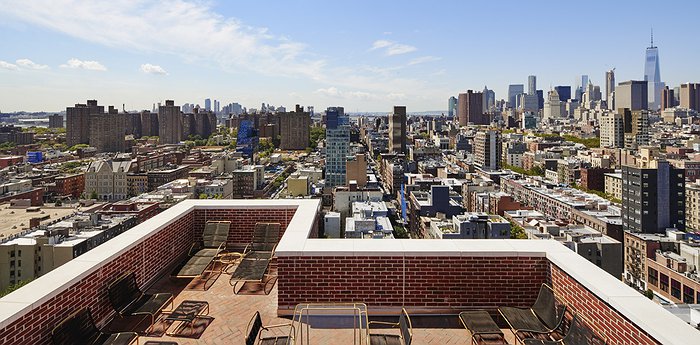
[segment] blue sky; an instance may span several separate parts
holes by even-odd
[[[389,111],[393,105],[406,105],[409,111],[445,110],[447,97],[469,89],[493,88],[500,100],[511,83],[526,83],[529,74],[538,76],[538,88],[547,90],[550,85],[573,85],[580,74],[588,74],[593,84],[604,85],[604,71],[616,66],[617,81],[643,78],[644,49],[649,43],[649,31],[653,23],[656,44],[659,48],[662,80],[673,86],[686,81],[700,81],[697,58],[700,54],[696,22],[700,1],[596,1],[578,2],[560,1],[302,1],[148,1],[128,0],[98,1],[22,1],[0,0],[0,43],[0,110],[54,111],[93,98],[106,105],[126,105],[126,109],[150,109],[153,103],[166,99],[203,105],[205,97],[256,108],[263,102],[290,108],[297,103],[323,109],[337,104],[349,111]]]

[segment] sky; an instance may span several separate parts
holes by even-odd
[[[700,7],[700,1],[520,1],[313,1],[309,0],[265,1],[153,1],[131,0],[92,1],[72,0],[0,0],[0,111],[59,111],[90,99],[129,110],[151,109],[154,103],[173,98],[177,104],[194,103],[204,106],[204,98],[218,99],[223,104],[237,102],[249,108],[259,108],[262,102],[291,109],[296,104],[313,105],[317,111],[330,106],[344,106],[347,112],[390,111],[393,105],[406,105],[409,112],[447,110],[447,98],[470,89],[481,90],[486,86],[495,91],[497,99],[506,98],[508,84],[527,84],[527,75],[537,75],[538,89],[549,90],[550,86],[575,84],[586,73],[594,84],[604,86],[604,72],[615,67],[617,82],[643,78],[644,55],[653,25],[655,45],[659,48],[661,78],[668,86],[700,81],[696,16]]]

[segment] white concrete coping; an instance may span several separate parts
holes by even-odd
[[[297,209],[289,225],[289,229],[302,229],[307,237],[314,224],[315,218],[320,208],[320,200],[302,200],[291,199],[287,200],[186,200],[177,204],[129,230],[102,244],[96,250],[91,250],[38,278],[19,289],[7,295],[0,299],[0,328],[5,328],[13,322],[69,288],[127,251],[138,245],[167,226],[196,209],[276,209]],[[289,240],[294,240],[295,236],[290,236]]]
[[[654,302],[555,240],[481,240],[459,239],[450,240],[440,239],[322,239],[308,238],[308,231],[301,227],[290,227],[286,231],[281,243],[285,243],[284,247],[278,246],[275,256],[282,257],[336,256],[363,256],[414,257],[418,256],[473,257],[544,257],[561,269],[596,296],[662,344],[684,345],[700,337],[698,331]]]

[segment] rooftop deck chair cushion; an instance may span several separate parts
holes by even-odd
[[[260,314],[257,310],[248,324],[246,333],[245,344],[248,345],[287,345],[293,343],[294,327],[290,324],[267,325],[267,326],[263,325]],[[265,336],[262,332],[268,331],[274,328],[279,328],[282,327],[290,327],[289,335],[277,335]]]
[[[571,345],[605,345],[605,340],[599,336],[586,324],[584,319],[577,313],[573,318],[566,334],[562,339],[557,341],[534,339],[524,339],[524,345],[558,345],[562,344]]]
[[[553,290],[547,284],[542,284],[537,299],[531,308],[500,307],[499,311],[515,333],[521,332],[538,333],[550,333],[559,328],[564,318],[566,307],[562,305],[558,306],[556,300]]]
[[[203,232],[202,241],[193,243],[189,253],[189,257],[185,264],[173,275],[182,278],[188,277],[192,278],[197,277],[203,274],[211,264],[214,259],[225,250],[231,222],[227,221],[211,221],[206,224]]]
[[[400,334],[374,334],[370,333],[370,345],[411,345],[412,339],[412,324],[409,316],[405,308],[402,308],[401,314],[398,323],[391,323],[375,321],[370,321],[370,325],[374,324],[387,325],[395,327],[399,327]]]
[[[145,294],[139,289],[134,272],[127,272],[108,285],[107,289],[110,302],[115,311],[122,317],[140,315],[149,315],[151,319],[150,330],[155,322],[156,315],[169,303],[172,305],[173,295],[170,293]]]
[[[104,344],[127,345],[133,342],[138,342],[138,334],[133,332],[124,332],[111,334],[103,333],[96,327],[89,308],[82,308],[68,317],[54,328],[51,333],[52,343],[56,345],[93,344]]]

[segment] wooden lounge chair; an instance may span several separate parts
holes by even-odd
[[[269,325],[267,326],[263,325],[260,314],[257,310],[248,324],[246,334],[245,345],[288,345],[294,343],[294,333],[295,335],[294,327],[291,323],[285,324]],[[274,336],[276,335],[264,336],[263,331],[268,331],[274,328],[279,328],[281,327],[290,327],[289,335],[284,335]]]
[[[172,276],[179,278],[193,278],[202,276],[203,274],[213,272],[207,270],[215,259],[226,249],[226,244],[230,228],[231,221],[208,221],[205,226],[202,241],[198,241],[192,244],[188,255],[188,259]]]
[[[138,343],[138,334],[134,332],[123,332],[110,334],[102,332],[97,328],[90,312],[89,308],[83,308],[69,316],[55,327],[51,332],[51,338],[54,345],[94,344],[128,345],[134,342]]]
[[[377,321],[370,321],[368,327],[375,324],[390,326],[399,328],[399,334],[374,334],[370,333],[370,345],[410,345],[412,341],[412,324],[409,316],[405,308],[402,308],[401,314],[398,323],[393,323]]]
[[[584,318],[577,313],[573,318],[566,334],[562,339],[558,340],[524,339],[524,345],[562,345],[564,344],[569,345],[603,345],[606,343],[604,339],[597,335],[585,322]]]
[[[566,305],[557,305],[556,299],[552,288],[546,284],[542,284],[537,299],[531,308],[500,307],[499,311],[510,327],[516,338],[521,342],[524,338],[539,334],[550,334],[559,328],[563,321],[566,310]]]
[[[172,306],[170,308],[172,311],[173,295],[170,293],[145,294],[138,288],[134,272],[128,272],[123,275],[114,281],[107,287],[109,299],[112,306],[120,317],[146,315],[150,316],[150,325],[147,332],[151,331],[155,323],[156,317],[168,303]]]

